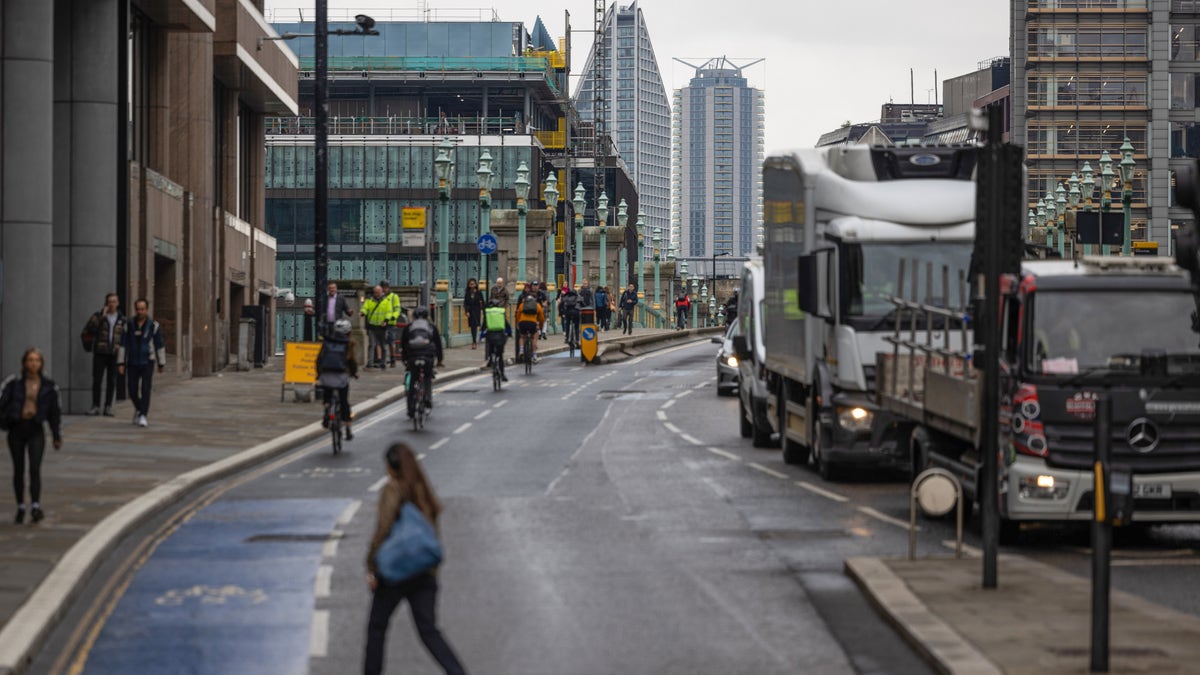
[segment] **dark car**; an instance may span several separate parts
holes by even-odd
[[[732,340],[739,333],[738,322],[730,325],[724,336],[712,338],[712,342],[722,345],[716,356],[717,384],[717,392],[718,396],[732,395],[737,390],[739,382],[738,361],[733,349]]]

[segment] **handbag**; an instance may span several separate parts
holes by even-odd
[[[378,575],[387,583],[398,583],[435,567],[442,562],[443,552],[434,529],[421,511],[411,502],[405,502],[388,536],[377,550],[375,559]]]

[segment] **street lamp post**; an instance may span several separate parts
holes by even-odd
[[[1111,193],[1113,180],[1115,175],[1112,169],[1112,159],[1107,150],[1103,151],[1099,161],[1101,166],[1101,176],[1100,185],[1102,192],[1101,207],[1102,211],[1101,218],[1101,222],[1103,222],[1103,214],[1108,212],[1111,206]]]
[[[627,247],[623,244],[620,249],[619,272],[619,284],[623,286],[628,283],[628,272]],[[618,205],[617,218],[617,223],[622,232],[622,242],[626,241],[625,227],[628,221],[627,203],[623,197]]]
[[[527,209],[526,202],[530,187],[529,170],[526,164],[523,160],[517,168],[515,184],[514,182],[517,201],[518,225],[518,261],[517,276],[519,281],[528,281],[526,253],[527,245],[526,239],[527,219]]]
[[[712,258],[711,267],[711,277],[714,281],[716,279],[715,268],[715,258],[720,257],[729,256],[733,254],[729,251],[724,251],[717,253],[715,249],[711,257]],[[714,286],[714,293],[715,291],[715,284]]]
[[[1067,180],[1070,188],[1067,194],[1067,199],[1072,211],[1073,217],[1077,217],[1082,194],[1079,187],[1080,181],[1076,173],[1072,173],[1071,177]],[[1060,251],[1060,258],[1065,254],[1065,249]],[[1078,225],[1076,224],[1075,230],[1078,231]]]
[[[1048,241],[1048,245],[1053,245],[1054,241],[1053,236],[1053,228],[1048,226],[1047,217],[1044,198],[1038,200],[1036,210],[1034,213],[1036,220],[1037,226],[1045,228],[1047,232]]]
[[[555,245],[557,234],[557,208],[559,193],[557,186],[558,181],[556,174],[552,171],[546,180],[546,186],[543,194],[545,203],[549,212],[551,220],[549,234],[546,245],[546,260],[545,275],[547,279],[548,291],[553,292],[558,279],[555,267]],[[547,312],[547,324],[551,333],[555,332],[555,322],[553,316],[556,303],[548,303]]]
[[[660,286],[660,248],[662,240],[661,235],[661,226],[655,226],[652,239],[654,270],[654,308],[661,314],[662,310]]]
[[[701,304],[708,304],[708,284],[706,281],[701,288],[701,294],[700,296]],[[709,325],[709,321],[710,317],[706,313],[706,317],[705,326]]]
[[[1048,195],[1043,198],[1041,203],[1040,210],[1044,211],[1044,217],[1047,226],[1053,228],[1056,232],[1057,237],[1061,240],[1065,236],[1063,232],[1057,229],[1057,207],[1055,201]]]
[[[598,198],[597,214],[599,221],[599,228],[600,240],[599,244],[600,268],[599,286],[607,286],[607,254],[606,250],[607,234],[608,198],[606,194],[602,192]]]
[[[644,277],[643,261],[644,257],[644,249],[645,227],[644,215],[639,213],[636,220],[637,238],[637,250],[638,254],[637,263],[637,273],[636,288],[640,293],[644,290],[642,285]]]
[[[698,312],[696,302],[698,298],[698,279],[694,275],[691,280],[691,294],[692,324],[693,328],[697,328]]]
[[[1060,180],[1054,194],[1054,198],[1056,205],[1056,212],[1058,220],[1060,238],[1065,239],[1066,227],[1066,211],[1067,204],[1066,191],[1062,182]]]
[[[494,179],[494,172],[492,168],[493,160],[488,150],[484,149],[480,156],[477,174],[479,189],[479,198],[481,210],[480,229],[480,237],[490,232],[490,209],[491,191]],[[488,255],[480,253],[480,284],[486,287],[489,279],[488,268]]]
[[[714,280],[714,285],[713,294],[709,296],[708,303],[708,326],[715,326],[719,325],[716,312],[717,304],[716,298],[715,279]]]
[[[575,231],[575,267],[576,271],[575,278],[572,285],[577,287],[579,284],[579,278],[583,273],[583,233],[584,211],[586,206],[585,195],[585,189],[580,181],[575,190],[573,202],[574,209]]]
[[[1123,220],[1123,233],[1122,256],[1131,256],[1131,205],[1133,193],[1132,188],[1132,183],[1135,165],[1133,157],[1133,147],[1129,138],[1125,137],[1120,149],[1122,156],[1120,163],[1120,170],[1123,181],[1122,190]]]
[[[440,307],[440,329],[443,335],[449,335],[449,308],[450,304],[449,281],[450,274],[449,255],[449,213],[450,183],[454,162],[452,155],[455,148],[447,137],[439,146],[437,155],[434,161],[439,197],[438,250],[438,265],[436,285]]]

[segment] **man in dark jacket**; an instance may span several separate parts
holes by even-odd
[[[117,354],[123,339],[127,319],[119,310],[119,299],[116,293],[107,293],[104,307],[90,317],[85,328],[85,334],[90,336],[93,356],[92,375],[92,406],[88,412],[89,415],[99,415],[101,411],[100,405],[101,381],[105,381],[104,416],[114,416],[113,404],[117,375]]]
[[[619,301],[619,308],[622,313],[623,334],[632,334],[632,316],[634,309],[639,302],[635,289],[634,284],[630,283],[627,288],[622,294]]]
[[[353,316],[353,311],[348,308],[346,299],[338,294],[338,285],[334,282],[329,282],[327,286],[327,295],[322,298],[317,311],[318,325],[318,331],[321,337],[327,337],[332,331],[337,319],[347,318]]]
[[[124,342],[118,352],[118,371],[127,375],[129,396],[135,407],[133,424],[142,427],[148,426],[148,415],[153,374],[156,366],[159,373],[164,371],[166,355],[160,325],[148,315],[148,300],[141,298],[135,301],[135,316],[127,323]]]
[[[439,367],[443,365],[444,354],[441,334],[429,319],[429,310],[424,307],[417,307],[413,313],[413,320],[406,325],[400,337],[401,357],[409,373],[415,375],[414,370],[417,366],[412,362],[416,359],[424,360],[424,365],[421,370],[425,377],[426,387],[424,392],[427,406],[432,407],[431,394],[434,371],[434,358]],[[407,410],[409,419],[413,416],[416,400],[411,396],[407,396]]]

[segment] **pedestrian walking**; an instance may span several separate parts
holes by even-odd
[[[602,330],[607,331],[610,314],[609,308],[610,300],[608,291],[606,287],[600,285],[597,289],[594,295],[596,310],[598,327]]]
[[[494,284],[489,290],[489,300],[499,300],[500,306],[504,307],[507,312],[509,308],[510,296],[508,291],[504,284],[504,279],[498,276]]]
[[[113,404],[117,381],[117,354],[123,339],[127,318],[119,311],[119,296],[115,293],[107,293],[103,308],[90,316],[82,334],[84,349],[92,352],[92,406],[87,413],[94,416],[101,414],[101,385],[104,384],[105,393],[103,412],[104,416],[114,416]]]
[[[433,568],[397,583],[388,583],[378,577],[376,554],[398,518],[405,503],[410,502],[419,509],[436,531],[442,506],[410,447],[402,442],[389,447],[385,454],[385,462],[389,479],[380,492],[375,530],[367,556],[367,583],[373,594],[367,633],[364,674],[374,675],[382,672],[386,633],[391,616],[402,601],[407,600],[417,632],[430,655],[448,675],[465,675],[465,670],[437,626],[435,611],[438,590],[437,569]]]
[[[382,286],[377,284],[372,290],[372,296],[365,301],[362,306],[362,313],[366,320],[369,342],[366,368],[385,368],[387,355],[386,345],[388,325],[391,319],[391,308],[384,298]]]
[[[622,334],[632,334],[633,325],[632,318],[633,311],[639,302],[635,289],[634,284],[630,283],[627,288],[622,294],[619,301],[620,309],[622,314],[621,319],[624,329]]]
[[[478,336],[485,300],[483,294],[478,288],[478,282],[474,277],[467,280],[467,288],[463,297],[463,308],[466,315],[471,334],[471,349],[477,349]]]
[[[577,289],[581,309],[596,309],[595,294],[588,284],[590,283],[585,277],[580,283]]]
[[[123,342],[117,357],[118,373],[126,375],[130,399],[135,407],[133,424],[142,427],[147,427],[153,375],[156,366],[159,373],[164,372],[166,355],[160,325],[148,315],[148,300],[141,298],[135,301],[135,316],[127,324]]]
[[[325,337],[331,333],[337,320],[353,316],[353,311],[349,309],[345,298],[338,293],[338,285],[334,282],[328,282],[327,287],[327,295],[322,299],[318,315],[318,330],[321,337]]]
[[[383,279],[380,283],[384,297],[384,301],[389,310],[389,319],[385,332],[385,344],[389,367],[395,368],[396,364],[395,351],[395,343],[398,338],[398,325],[403,314],[403,309],[398,295],[390,290],[390,283]]]
[[[24,481],[27,458],[31,501],[31,522],[36,523],[44,517],[40,504],[41,482],[41,467],[45,444],[44,425],[49,422],[55,451],[62,447],[61,420],[61,404],[58,386],[44,374],[44,358],[39,350],[30,347],[23,355],[20,372],[5,379],[0,386],[0,429],[7,431],[7,440],[13,464],[13,486],[17,503],[16,524],[23,524],[26,511]]]

